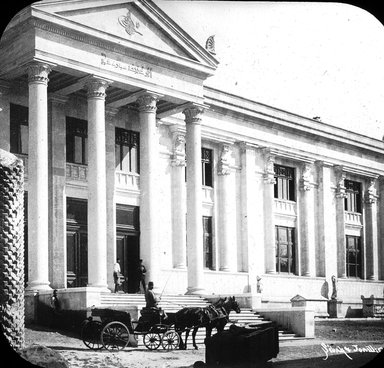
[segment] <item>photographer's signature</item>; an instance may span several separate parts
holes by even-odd
[[[353,344],[349,346],[332,345],[323,343],[322,342],[321,347],[325,354],[325,356],[322,360],[327,360],[329,356],[329,354],[344,354],[352,361],[352,357],[348,354],[353,353],[380,353],[383,348],[381,347],[373,347],[372,345],[360,346],[356,344]]]

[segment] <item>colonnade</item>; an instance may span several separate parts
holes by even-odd
[[[201,123],[205,106],[192,104],[184,110],[186,133],[173,129],[174,147],[172,159],[173,205],[173,266],[180,269],[187,268],[189,294],[204,294],[203,236],[202,215]],[[47,90],[50,66],[41,62],[28,65],[29,101],[29,147],[33,147],[29,153],[29,194],[28,198],[29,250],[29,290],[49,289],[48,240],[48,131]],[[328,194],[331,190],[331,166],[305,164],[301,165],[299,195],[302,220],[298,225],[301,229],[300,275],[308,277],[337,272],[338,277],[345,277],[345,245],[343,173],[339,172],[339,184],[335,191],[336,213],[337,254],[331,255],[338,260],[327,262],[327,253],[332,236],[326,228],[326,209],[332,207],[332,199]],[[242,228],[246,233],[242,235],[244,258],[251,279],[259,274],[276,272],[274,173],[275,156],[270,150],[248,146],[242,152],[241,200],[243,212],[241,216]],[[107,233],[105,97],[110,81],[91,76],[85,82],[88,107],[88,248],[88,286],[107,289]],[[141,252],[149,271],[148,280],[158,280],[160,271],[158,237],[161,218],[157,203],[157,162],[159,155],[159,146],[156,123],[156,110],[160,95],[150,91],[143,91],[137,98],[140,127],[140,208]],[[229,210],[231,201],[236,195],[232,173],[227,157],[233,145],[224,143],[220,147],[218,178],[220,196],[219,223],[221,231],[220,239],[219,270],[224,271],[236,271],[236,237],[231,231],[231,223],[236,220]],[[368,279],[378,279],[378,239],[376,197],[373,183],[366,194],[366,239],[371,244],[366,253],[366,274]],[[318,197],[323,209],[318,214],[322,225],[319,234],[315,235],[315,191],[312,174],[314,169],[318,170],[319,193]],[[188,160],[186,189],[184,173],[185,156]],[[257,212],[249,207],[253,200],[257,205]],[[253,195],[253,184],[258,194]],[[255,231],[261,238],[256,241]],[[254,228],[250,221],[258,222]],[[320,240],[316,246],[316,235]],[[265,245],[261,249],[256,243]]]

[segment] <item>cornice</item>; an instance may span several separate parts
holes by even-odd
[[[260,124],[268,124],[269,128],[274,125],[278,128],[287,131],[303,133],[335,142],[338,144],[343,143],[344,145],[366,150],[372,152],[379,152],[384,155],[384,144],[382,140],[372,138],[321,122],[286,111],[226,92],[205,86],[204,89],[204,95],[205,103],[210,104],[210,110],[219,114],[223,111],[227,114],[232,114],[233,118],[244,120],[249,122],[250,118]]]

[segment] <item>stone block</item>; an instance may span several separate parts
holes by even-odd
[[[295,297],[291,298],[291,303],[292,307],[304,307],[309,310],[313,310],[315,314],[315,317],[329,317],[328,312],[327,299],[321,296],[317,298],[308,298],[297,294]]]

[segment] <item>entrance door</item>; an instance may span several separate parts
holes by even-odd
[[[67,279],[67,288],[76,287],[82,287],[87,286],[88,280],[88,250],[87,227],[87,201],[80,199],[67,197],[67,202]]]
[[[87,233],[85,229],[73,228],[68,227],[67,230],[67,287],[82,287],[87,286],[88,280],[88,258]]]
[[[119,230],[116,235],[117,256],[120,260],[121,271],[126,281],[122,284],[124,292],[131,293],[137,293],[137,269],[139,261],[139,237],[136,235],[132,235],[125,233]]]
[[[121,272],[122,272],[125,278],[125,282],[123,284],[123,290],[128,293],[136,293],[138,284],[137,267],[138,269],[140,255],[139,230],[139,207],[116,204],[116,257],[120,259]]]

